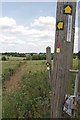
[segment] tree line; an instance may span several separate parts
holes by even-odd
[[[8,57],[8,60],[10,56],[15,57],[24,57],[23,60],[46,60],[46,53],[16,53],[18,52],[13,53],[11,52],[9,53],[5,52],[7,53],[2,53],[2,60],[7,60]],[[74,60],[76,57],[80,59],[80,50],[78,53],[74,53],[73,56]],[[53,60],[54,56],[54,53],[51,53],[51,57]],[[7,57],[6,58],[6,56],[7,56]]]
[[[16,53],[2,53],[2,60],[4,61],[9,59],[9,57],[23,57],[23,60],[46,60],[46,53],[18,53],[14,52]],[[51,53],[52,58],[53,60],[53,53]]]

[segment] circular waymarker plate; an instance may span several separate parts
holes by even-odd
[[[47,67],[47,70],[50,70],[50,67]]]

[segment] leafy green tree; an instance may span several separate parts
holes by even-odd
[[[3,56],[2,59],[2,61],[6,61],[7,60],[5,56]]]

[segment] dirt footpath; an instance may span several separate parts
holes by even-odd
[[[20,65],[20,66],[16,72],[13,76],[11,76],[10,80],[6,80],[4,84],[5,89],[6,87],[6,92],[9,93],[12,91],[17,89],[18,87],[19,89],[19,84],[20,78],[25,66],[25,64],[24,64]]]

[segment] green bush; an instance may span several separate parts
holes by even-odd
[[[7,60],[5,56],[3,56],[2,59],[2,61],[6,61]]]

